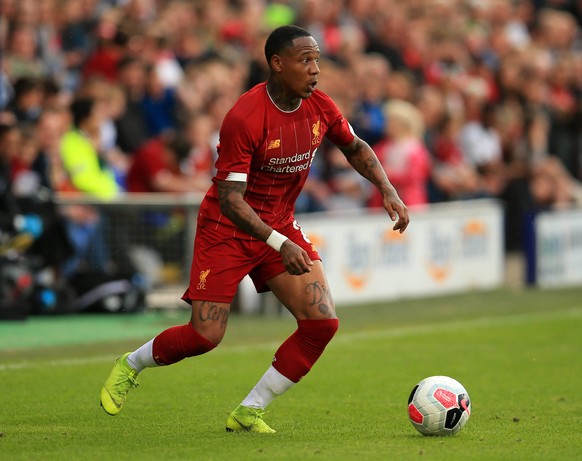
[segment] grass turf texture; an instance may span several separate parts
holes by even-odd
[[[228,414],[242,399],[269,365],[273,352],[295,326],[289,315],[260,317],[232,316],[224,343],[212,353],[165,368],[148,370],[140,376],[141,387],[131,392],[124,410],[116,417],[107,416],[98,405],[99,390],[116,356],[137,346],[164,327],[188,320],[188,313],[151,313],[135,316],[82,316],[0,323],[0,460],[266,460],[452,460],[582,460],[581,338],[582,322],[582,288],[562,290],[495,291],[339,309],[340,331],[313,370],[303,381],[271,405],[265,420],[279,432],[273,435],[225,433],[224,426]],[[406,402],[412,387],[424,377],[438,373],[455,377],[468,389],[474,410],[466,427],[454,437],[428,438],[418,434],[407,419]]]

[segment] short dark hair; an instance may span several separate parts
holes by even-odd
[[[31,77],[19,77],[15,82],[13,86],[15,96],[15,99],[20,99],[24,95],[36,90],[43,90],[43,80]]]
[[[179,160],[183,160],[187,158],[190,152],[192,147],[188,140],[181,136],[175,133],[171,133],[163,139],[165,144],[166,148],[173,152]]]
[[[265,55],[266,59],[269,64],[272,56],[281,52],[285,48],[293,46],[293,40],[300,37],[310,37],[313,35],[301,27],[293,25],[286,25],[273,30],[268,37],[265,44]]]
[[[81,123],[90,117],[94,106],[94,99],[87,97],[80,97],[71,102],[70,110],[72,115],[73,123],[75,127],[79,128]]]
[[[134,56],[128,55],[126,55],[121,58],[117,64],[116,71],[120,72],[131,66],[135,64],[142,65],[144,65],[143,61],[139,58]]]

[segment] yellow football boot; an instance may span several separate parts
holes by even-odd
[[[128,352],[117,359],[109,376],[102,387],[100,395],[101,401],[101,405],[107,414],[114,416],[117,415],[121,410],[130,389],[138,387],[137,376],[137,371],[130,367],[126,359],[130,353]]]
[[[241,431],[260,433],[275,433],[276,431],[267,425],[262,419],[265,413],[265,410],[239,405],[229,416],[226,423],[226,431],[229,432],[243,432]]]

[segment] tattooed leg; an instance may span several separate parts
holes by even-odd
[[[324,315],[328,315],[332,311],[331,302],[331,298],[329,292],[329,290],[325,284],[320,281],[316,281],[307,283],[305,291],[310,298],[309,303],[310,307],[318,309],[320,313]]]
[[[324,272],[321,261],[314,261],[311,272],[298,276],[283,273],[270,280],[268,284],[274,294],[281,302],[298,320],[305,319],[325,319],[336,318],[335,307]]]
[[[215,344],[219,344],[224,336],[226,329],[231,305],[226,303],[220,303],[209,301],[192,301],[192,313],[191,322],[194,328],[199,334]]]

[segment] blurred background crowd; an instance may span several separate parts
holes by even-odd
[[[501,199],[506,209],[506,249],[520,250],[522,216],[544,209],[570,206],[582,203],[582,34],[582,1],[573,0],[0,0],[0,162],[2,171],[0,221],[3,231],[25,229],[33,236],[52,227],[45,216],[39,223],[23,202],[56,193],[81,193],[104,199],[137,192],[176,192],[205,191],[211,182],[221,120],[243,91],[264,80],[268,71],[263,52],[265,38],[274,27],[294,23],[311,31],[322,51],[320,88],[332,96],[359,136],[373,146],[401,197],[411,208],[446,201],[486,198]],[[336,147],[324,144],[318,153],[304,191],[297,204],[297,212],[306,212],[380,206],[380,197],[352,170]],[[62,232],[77,256],[100,226],[99,213],[91,207],[71,206],[56,211],[65,221]],[[72,255],[63,271],[73,273],[79,261]]]

